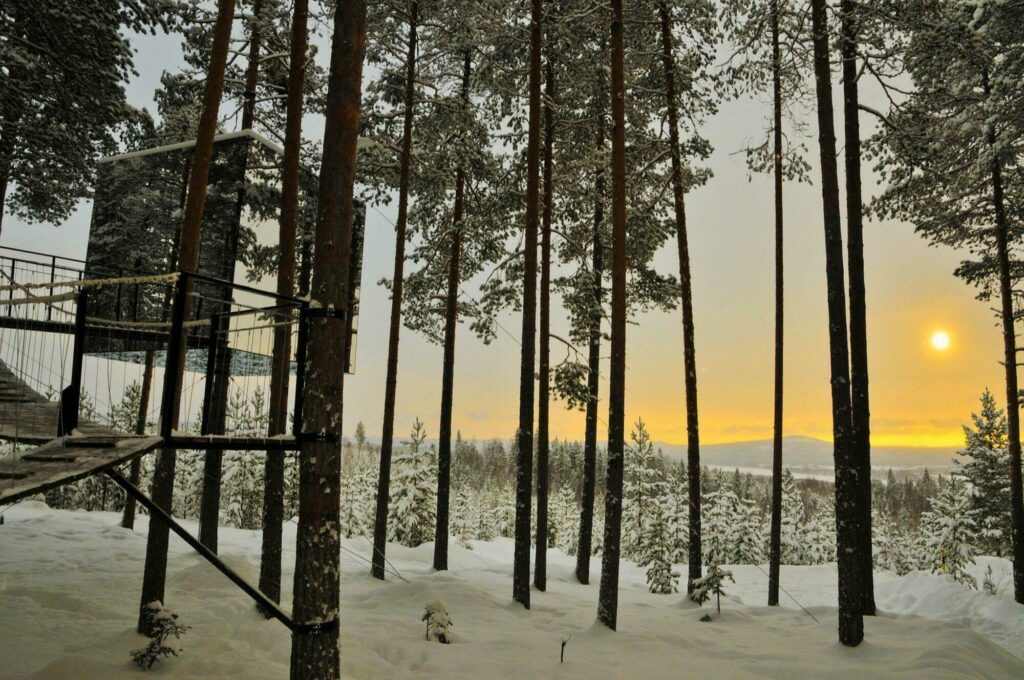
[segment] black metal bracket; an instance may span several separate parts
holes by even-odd
[[[342,440],[338,434],[329,432],[302,432],[294,436],[296,442],[300,443],[329,443],[334,444],[338,443]]]
[[[346,320],[348,315],[346,309],[337,308],[333,306],[326,307],[308,307],[304,312],[305,318],[328,318]]]
[[[281,622],[293,632],[303,634],[323,631],[325,626],[338,625],[337,621],[312,624],[298,624],[282,611],[276,603],[234,571],[213,552],[194,537],[168,513],[122,476],[116,470],[107,469],[106,474],[149,511],[152,517],[157,517],[167,525],[170,529],[256,602],[262,611]]]
[[[337,630],[340,626],[340,621],[337,617],[329,621],[305,624],[294,623],[291,629],[293,633],[302,635],[309,634],[314,634],[325,633]]]

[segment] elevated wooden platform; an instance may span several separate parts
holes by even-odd
[[[54,439],[57,435],[59,404],[44,397],[22,380],[6,365],[0,360],[0,439],[31,445],[42,445]],[[88,435],[115,435],[114,430],[93,422],[81,420],[77,429],[82,433]]]
[[[54,440],[11,461],[0,462],[0,504],[7,504],[107,470],[123,464],[152,451],[163,443],[163,439],[156,436],[124,436],[94,438],[90,437],[67,437]]]

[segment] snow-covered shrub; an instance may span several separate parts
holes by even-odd
[[[178,623],[178,615],[166,610],[160,601],[153,601],[147,605],[147,609],[154,635],[148,644],[131,652],[132,659],[144,670],[148,670],[159,660],[165,657],[178,656],[181,650],[168,645],[167,641],[171,638],[178,639],[191,627]]]
[[[451,642],[451,631],[452,621],[445,605],[440,599],[436,599],[426,605],[424,614],[421,620],[426,623],[426,640],[430,640],[433,637],[443,644],[447,644]]]
[[[735,582],[731,571],[723,570],[718,565],[712,565],[707,569],[707,574],[703,577],[692,581],[693,589],[689,597],[697,604],[702,605],[714,595],[716,599],[716,609],[720,615],[721,611],[720,602],[721,595],[725,594],[724,589],[724,583],[726,579]]]

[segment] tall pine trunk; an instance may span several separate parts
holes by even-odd
[[[553,106],[554,86],[554,73],[552,59],[552,45],[548,44],[546,52],[544,125],[543,196],[539,307],[539,353],[538,362],[539,384],[537,416],[537,526],[534,571],[534,586],[541,591],[546,591],[546,578],[548,531],[549,464],[550,338],[550,289],[553,192],[554,112]]]
[[[992,195],[995,215],[997,258],[1000,288],[1001,317],[1004,346],[1004,364],[1007,405],[1008,449],[1011,505],[1011,541],[1013,553],[1013,577],[1015,601],[1024,605],[1024,495],[1022,491],[1022,478],[1020,432],[1020,397],[1018,388],[1016,336],[1014,326],[1014,306],[1010,256],[1009,251],[1010,226],[1005,206],[1002,161],[998,154],[994,152],[991,164]],[[996,142],[995,131],[990,125],[987,131],[987,144],[994,149]],[[983,77],[986,97],[990,90],[987,73]]]
[[[592,263],[591,268],[593,301],[589,321],[587,391],[588,397],[585,414],[584,464],[581,495],[581,512],[576,569],[576,578],[582,584],[589,584],[590,564],[592,550],[593,524],[596,488],[596,465],[600,372],[601,327],[603,298],[602,289],[604,255],[601,238],[604,221],[605,176],[603,158],[604,138],[603,117],[598,113],[597,147],[599,160],[595,167],[593,231],[592,236]]]
[[[841,5],[844,111],[845,159],[849,281],[851,390],[851,454],[857,467],[860,490],[855,516],[858,530],[858,557],[860,568],[861,610],[864,615],[875,615],[872,544],[869,385],[866,322],[866,301],[864,263],[862,190],[861,183],[861,149],[857,60],[858,22],[856,0],[843,0]]]
[[[255,117],[256,91],[258,80],[259,66],[262,43],[262,35],[261,31],[263,18],[262,14],[263,6],[263,0],[254,0],[249,31],[249,51],[247,57],[247,68],[245,73],[244,92],[244,98],[242,111],[241,130],[252,129]]]
[[[295,0],[291,28],[289,67],[279,229],[279,258],[276,284],[278,295],[294,296],[296,265],[296,246],[298,219],[301,142],[301,126],[307,41],[308,0]],[[259,586],[261,591],[276,602],[280,601],[282,547],[282,532],[284,517],[284,474],[285,452],[269,450],[266,454],[264,481],[264,501],[262,521],[262,542]],[[270,418],[268,434],[272,436],[286,433],[288,428],[288,403],[290,376],[291,326],[275,327],[272,356],[272,370],[270,384]]]
[[[387,533],[397,380],[399,341],[401,325],[401,307],[403,290],[406,234],[412,152],[412,132],[414,115],[418,10],[418,0],[409,0],[408,48],[406,67],[403,126],[400,161],[398,212],[396,224],[396,238],[385,390],[385,397],[374,531],[374,544],[371,572],[375,578],[384,579],[385,570]]]
[[[365,1],[357,0],[336,4],[326,108],[323,160],[321,170],[311,294],[325,312],[309,321],[303,430],[317,437],[303,437],[300,453],[299,515],[294,582],[293,618],[298,625],[292,636],[291,675],[292,680],[317,678],[328,680],[339,677],[340,503],[340,470],[346,332],[349,296],[348,289],[354,208],[353,193],[355,178],[362,68],[365,46]]]
[[[530,565],[534,405],[534,386],[536,323],[537,255],[539,218],[541,107],[542,0],[532,0],[530,64],[529,77],[529,108],[524,272],[522,323],[519,423],[517,434],[517,456],[515,534],[513,574],[513,600],[530,609]]]
[[[135,433],[140,435],[145,433],[147,416],[152,388],[154,360],[154,352],[150,350],[145,353],[143,373],[143,379],[140,391],[140,399],[138,409],[136,414]],[[136,512],[136,501],[134,496],[126,494],[120,527],[133,530]],[[134,486],[139,487],[141,473],[141,458],[136,458],[129,464],[129,480]]]
[[[781,65],[779,0],[772,0],[771,10],[773,103],[773,163],[775,238],[775,339],[772,482],[768,606],[778,606],[780,583],[782,500],[783,450],[784,342],[784,272],[783,191]]]
[[[218,551],[218,541],[222,479],[223,451],[207,450],[204,456],[204,469],[199,521],[199,540],[214,553]],[[245,130],[252,129],[255,117],[256,92],[262,43],[263,0],[254,0],[252,14],[249,26],[249,48],[245,73],[241,128]],[[217,335],[220,342],[214,351],[218,353],[214,374],[210,413],[210,422],[203,422],[203,434],[225,434],[227,403],[229,398],[231,357],[232,351],[226,340],[226,332]],[[228,251],[237,256],[240,223],[245,200],[245,188],[248,157],[247,153],[240,167],[237,195],[235,205],[235,218],[228,236]],[[230,286],[224,286],[223,299],[232,300],[233,291]],[[230,271],[234,271],[234,258]],[[226,321],[222,328],[228,328]]]
[[[449,533],[449,504],[451,469],[451,448],[455,346],[458,316],[458,302],[462,245],[462,222],[464,213],[465,171],[460,163],[456,173],[456,183],[448,270],[443,360],[442,387],[438,455],[437,506],[435,526],[435,539],[433,565],[435,570],[447,570]],[[464,116],[468,113],[471,54],[468,50],[464,57],[461,97]]]
[[[860,583],[860,565],[858,557],[859,535],[857,526],[860,488],[857,463],[853,456],[851,437],[851,403],[845,291],[836,142],[834,125],[826,0],[812,0],[813,45],[819,138],[826,259],[834,449],[837,558],[838,570],[839,640],[843,645],[856,646],[863,640],[862,601]]]
[[[206,199],[211,161],[232,26],[235,0],[219,0],[217,17],[214,27],[210,62],[203,95],[203,108],[198,127],[191,172],[189,178],[185,212],[180,237],[177,264],[180,271],[194,272],[198,262],[201,227]],[[139,613],[138,629],[141,634],[152,635],[154,631],[148,604],[156,600],[164,602],[169,527],[161,522],[155,521],[150,523]],[[162,449],[156,456],[153,481],[152,500],[167,512],[171,511],[176,458],[174,449]],[[174,430],[178,425],[178,406],[185,363],[184,356],[187,343],[183,342],[178,375],[166,374],[165,379],[174,385],[173,396],[176,405],[170,426]],[[186,321],[189,310],[186,304]]]
[[[612,0],[611,43],[612,176],[612,286],[611,309],[611,359],[609,381],[609,402],[607,478],[605,496],[605,523],[598,610],[598,620],[614,631],[617,625],[618,585],[620,550],[624,453],[625,363],[626,353],[626,185],[624,51],[623,42],[623,0]]]
[[[666,99],[672,168],[672,179],[681,291],[681,300],[684,335],[684,364],[688,453],[689,549],[689,576],[687,590],[691,593],[693,581],[702,577],[701,541],[700,456],[694,330],[692,303],[692,286],[686,221],[685,192],[678,127],[678,115],[674,74],[675,69],[672,39],[672,23],[668,6],[664,0],[659,5],[660,12]]]

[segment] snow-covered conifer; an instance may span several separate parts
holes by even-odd
[[[981,412],[972,415],[973,426],[964,426],[966,445],[959,453],[968,460],[962,463],[956,459],[957,466],[954,473],[966,481],[971,499],[971,507],[975,510],[979,531],[976,547],[984,554],[999,556],[1009,555],[1011,550],[1010,538],[1011,534],[1009,460],[1007,449],[1007,425],[1004,411],[998,408],[994,396],[986,389],[981,398]]]
[[[922,517],[922,528],[927,559],[933,573],[949,574],[956,582],[970,588],[977,588],[976,580],[967,570],[968,565],[973,564],[976,551],[974,545],[978,532],[974,511],[971,507],[971,499],[963,482],[953,476],[935,498],[931,500],[931,510]]]
[[[408,441],[403,442],[405,448],[394,459],[395,473],[392,485],[393,491],[391,498],[392,511],[389,515],[390,539],[411,547],[433,540],[435,512],[436,477],[435,454],[432,448],[425,447],[426,432],[421,421],[416,418]]]
[[[650,503],[644,518],[644,525],[641,531],[636,549],[638,566],[646,567],[646,579],[650,593],[669,594],[676,592],[680,574],[673,570],[673,558],[675,553],[674,538],[663,507],[663,499],[657,499]]]

